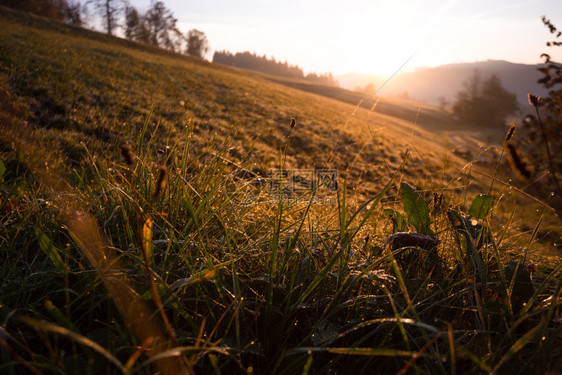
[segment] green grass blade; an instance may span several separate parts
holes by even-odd
[[[68,272],[68,268],[66,264],[63,260],[60,254],[61,250],[57,249],[52,242],[39,228],[35,228],[35,233],[40,247],[43,251],[49,258],[55,266],[60,272],[64,274]]]
[[[50,323],[23,316],[18,318],[18,320],[27,325],[41,331],[65,336],[99,353],[123,372],[126,370],[125,366],[114,356],[101,346],[92,340],[69,329]]]

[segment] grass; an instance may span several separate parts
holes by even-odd
[[[0,51],[2,159],[0,177],[2,187],[0,243],[4,257],[0,280],[0,352],[2,373],[234,373],[541,373],[562,371],[557,359],[562,349],[560,317],[561,270],[556,260],[533,253],[549,210],[539,219],[519,213],[507,187],[497,184],[489,196],[490,181],[469,173],[460,160],[448,153],[446,139],[404,116],[362,110],[352,117],[353,106],[250,74],[119,41],[1,8]],[[281,197],[265,177],[270,167],[292,169],[331,168],[339,171],[337,185],[310,188],[308,174],[275,186],[287,193]],[[122,143],[128,143],[133,157],[120,156]],[[530,261],[538,267],[531,277],[525,267]],[[517,230],[522,223],[531,227],[528,234]]]

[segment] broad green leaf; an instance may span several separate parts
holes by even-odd
[[[469,210],[469,214],[476,219],[483,219],[489,215],[492,203],[492,196],[484,194],[480,194],[473,201]]]
[[[5,173],[6,169],[6,168],[3,162],[0,159],[0,179],[1,181]]]
[[[49,258],[60,272],[64,273],[68,272],[67,267],[62,258],[60,254],[61,250],[57,249],[53,244],[51,240],[42,232],[37,228],[35,228],[36,237],[39,243],[40,248],[46,253]]]
[[[409,223],[414,226],[417,232],[423,234],[433,234],[430,228],[430,222],[428,205],[423,198],[413,187],[402,181],[400,188],[400,192],[406,215]]]

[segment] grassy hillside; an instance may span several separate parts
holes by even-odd
[[[393,106],[387,111],[393,118],[381,115],[379,111],[362,110],[354,115],[354,108],[360,98],[344,98],[350,105],[289,88],[287,82],[273,83],[262,76],[193,60],[186,57],[149,50],[145,47],[122,42],[106,45],[95,32],[74,37],[71,28],[67,27],[68,37],[61,39],[59,31],[38,28],[30,29],[19,23],[7,23],[3,29],[2,64],[7,88],[29,107],[26,120],[41,129],[49,139],[57,138],[72,161],[80,162],[80,142],[115,153],[123,139],[136,137],[150,110],[154,110],[152,122],[159,123],[159,142],[181,142],[186,124],[194,123],[194,146],[198,152],[210,144],[212,134],[216,133],[216,142],[232,139],[232,156],[239,160],[248,153],[250,145],[257,142],[247,162],[259,164],[258,169],[265,171],[277,163],[279,149],[288,133],[290,119],[295,117],[299,125],[288,150],[288,166],[312,168],[330,167],[345,170],[353,163],[351,182],[366,172],[369,193],[375,192],[382,184],[370,185],[388,174],[383,164],[387,162],[391,168],[399,167],[405,148],[414,144],[426,158],[428,165],[440,168],[448,150],[436,141],[435,135],[412,125],[418,116],[418,123],[427,123],[426,118],[435,118],[432,110],[418,112],[416,108]],[[421,169],[407,166],[409,175],[424,175]],[[43,22],[29,16],[25,22]],[[420,155],[414,155],[413,163],[421,161]],[[385,103],[379,103],[381,107],[390,107]]]
[[[562,350],[559,309],[562,278],[557,259],[540,256],[560,233],[560,222],[545,204],[483,174],[507,180],[511,174],[496,155],[475,160],[480,134],[463,132],[438,109],[378,98],[362,101],[355,93],[271,77],[217,65],[0,8],[0,243],[3,262],[0,274],[0,369],[2,373],[250,373],[515,373],[562,372],[557,358]],[[468,140],[473,154],[453,155],[451,133]]]

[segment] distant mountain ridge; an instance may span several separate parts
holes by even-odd
[[[440,98],[444,97],[449,103],[455,102],[457,92],[462,89],[465,81],[474,74],[475,69],[479,71],[481,79],[485,80],[494,74],[499,77],[503,85],[508,91],[516,94],[519,102],[523,105],[527,102],[527,93],[533,93],[543,97],[548,91],[536,82],[543,76],[537,69],[546,65],[544,64],[523,64],[513,63],[501,60],[490,60],[481,62],[449,64],[433,68],[420,68],[412,72],[401,73],[393,78],[381,89],[380,94],[384,96],[400,95],[407,93],[411,99],[422,100],[435,105],[439,104]],[[350,89],[358,87],[363,87],[369,83],[374,83],[377,88],[381,87],[385,79],[379,76],[373,75],[345,74],[334,77],[339,81],[341,86]]]

